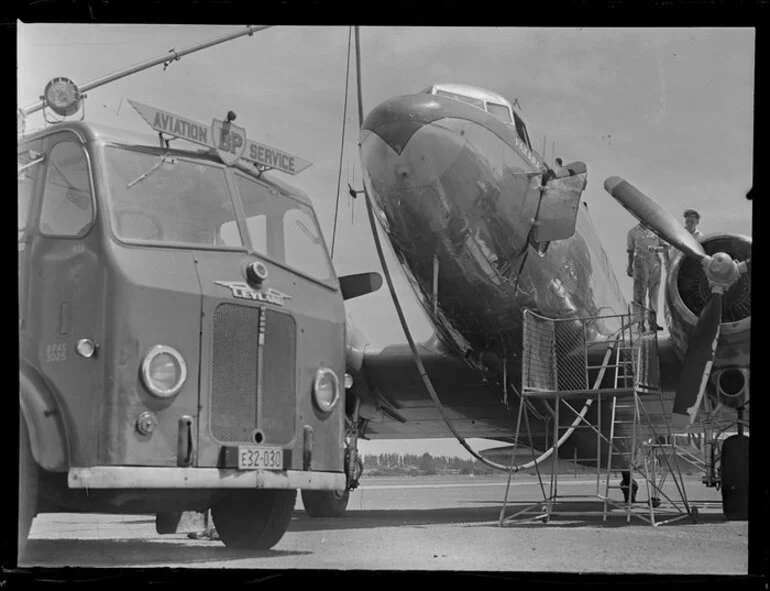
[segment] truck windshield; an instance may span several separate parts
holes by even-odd
[[[233,174],[245,216],[248,240],[242,238],[227,182],[227,170],[214,164],[117,146],[109,146],[105,149],[110,220],[114,233],[121,241],[146,244],[203,248],[245,249],[248,244],[258,254],[328,284],[333,284],[333,274],[323,239],[312,209],[300,201],[241,173]]]
[[[334,279],[325,246],[312,209],[306,205],[242,174],[236,173],[235,177],[246,217],[246,225],[253,250],[269,258],[299,271],[315,279],[328,283]]]
[[[239,232],[221,233],[222,225],[237,219],[228,189],[224,169],[201,161],[193,161],[109,145],[105,151],[106,156],[109,210],[112,228],[116,236],[122,241],[214,248],[221,247],[244,248]]]

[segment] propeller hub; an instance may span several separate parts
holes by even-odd
[[[704,260],[704,269],[710,285],[725,290],[731,286],[738,279],[740,272],[737,263],[733,260],[731,256],[723,252],[719,252]]]

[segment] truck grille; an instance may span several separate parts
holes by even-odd
[[[258,426],[266,436],[262,444],[282,445],[290,442],[294,433],[296,393],[296,327],[294,319],[290,315],[265,309],[265,340],[263,353],[260,400],[258,405],[258,392],[260,381],[258,373],[258,344],[260,309],[232,304],[222,304],[216,308],[214,315],[212,385],[210,401],[210,422],[212,435],[221,442],[253,442],[253,432]]]

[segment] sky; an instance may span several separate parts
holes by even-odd
[[[554,157],[587,163],[589,183],[583,196],[620,284],[630,301],[632,282],[626,275],[626,232],[637,222],[602,189],[608,176],[622,176],[680,218],[684,209],[693,207],[701,213],[700,231],[751,234],[751,205],[745,196],[752,184],[755,32],[753,28],[595,28],[362,27],[360,31],[363,115],[387,99],[420,91],[438,81],[477,85],[518,101],[535,147],[552,162]],[[327,244],[334,242],[333,260],[338,275],[381,270],[362,198],[351,200],[346,187],[363,188],[357,145],[359,129],[355,64],[351,58],[345,112],[349,27],[277,26],[182,57],[165,68],[157,66],[87,92],[85,119],[143,133],[153,133],[126,99],[133,99],[206,124],[233,109],[249,139],[277,147],[314,163],[297,176],[274,174],[306,191],[313,201]],[[233,26],[23,24],[18,22],[18,107],[37,102],[48,79],[63,75],[82,85],[116,71],[245,28]],[[346,303],[350,316],[375,348],[406,341],[388,290],[385,285],[379,292]],[[399,452],[468,456],[455,440],[362,442],[363,453]],[[389,250],[388,263],[414,339],[427,338],[432,331]],[[26,130],[44,127],[40,111],[27,118]]]

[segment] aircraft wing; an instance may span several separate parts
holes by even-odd
[[[412,351],[408,344],[402,342],[379,349],[362,348],[357,363],[347,369],[354,375],[353,393],[361,400],[361,416],[368,420],[364,437],[375,439],[443,438],[454,437],[431,397],[417,369]],[[510,441],[515,428],[518,399],[515,393],[509,390],[507,403],[501,386],[496,380],[484,380],[480,372],[455,355],[444,351],[436,337],[417,345],[418,353],[445,412],[455,429],[464,436]],[[658,337],[658,355],[660,362],[660,387],[665,392],[664,403],[669,413],[681,369],[681,362],[669,334]],[[514,384],[518,389],[521,385],[516,378]],[[592,363],[601,361],[597,358]]]
[[[368,420],[364,436],[374,438],[442,438],[453,437],[429,393],[418,371],[411,348],[405,342],[376,350],[365,350],[354,375],[353,393],[362,400],[361,415]],[[416,345],[421,361],[453,426],[465,437],[474,437],[503,439],[510,438],[516,415],[505,407],[502,387],[490,382],[484,382],[479,372],[460,359],[441,350],[436,339]]]

